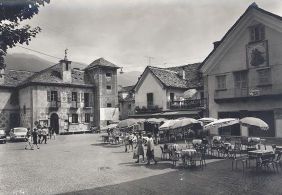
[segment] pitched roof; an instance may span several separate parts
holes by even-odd
[[[63,84],[67,82],[64,82],[61,73],[61,65],[60,63],[52,66],[37,73],[36,73],[26,80],[23,84],[32,83],[52,84]],[[91,85],[90,81],[89,83],[85,76],[85,72],[80,70],[72,69],[71,72],[72,81],[71,84],[78,85]]]
[[[264,14],[266,14],[277,19],[282,20],[282,17],[267,11],[258,7],[259,6],[255,3],[252,3],[246,10],[238,19],[226,33],[220,41],[218,41],[218,45],[215,47],[213,49],[206,58],[205,58],[200,67],[201,68],[203,67],[205,63],[210,57],[219,47],[222,43],[229,35],[235,28],[238,24],[245,16],[248,12],[252,10],[256,10]]]
[[[132,90],[133,90],[133,89],[135,85],[130,85],[132,86],[126,86],[121,88],[118,92],[128,92]]]
[[[105,67],[114,68],[118,69],[119,67],[116,65],[108,61],[103,58],[100,58],[94,61],[84,69],[88,69],[101,66]]]
[[[33,75],[34,73],[34,72],[18,70],[11,70],[7,69],[5,70],[4,83],[2,84],[0,84],[0,86],[5,87],[15,87],[24,81],[29,77]]]

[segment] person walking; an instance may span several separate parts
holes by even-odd
[[[46,145],[47,143],[47,127],[44,127],[41,132],[42,132],[42,138],[43,136],[41,143],[43,143],[43,140]]]
[[[128,142],[129,148],[128,146],[128,151],[130,150],[130,146],[132,151],[133,151],[133,142],[134,136],[131,131],[128,137]]]
[[[154,160],[155,164],[157,164],[157,162],[154,157],[154,142],[151,134],[148,134],[147,147],[147,161],[148,159],[147,165],[150,165],[150,161],[153,160]]]
[[[26,139],[25,150],[27,150],[27,147],[30,146],[30,149],[33,150],[33,146],[31,142],[31,133],[30,128],[26,129],[28,130],[26,134]]]
[[[125,152],[129,152],[128,147],[127,147],[129,144],[129,137],[126,132],[124,135],[124,142],[125,148]]]
[[[52,137],[52,127],[48,127],[48,134],[50,141]]]
[[[37,128],[38,139],[38,143],[40,144],[43,142],[41,141],[42,135],[42,130],[41,126]]]
[[[52,135],[55,141],[56,137],[56,133],[54,128],[52,128]]]
[[[38,141],[37,137],[38,135],[37,128],[34,128],[33,132],[32,133],[33,141],[33,145],[36,145],[37,147],[38,150],[39,148],[38,144],[37,139]]]
[[[145,154],[144,149],[143,138],[141,133],[140,132],[137,139],[137,143],[135,149],[137,148],[137,159],[136,163],[139,163],[139,160],[140,154],[143,158],[142,162],[144,162],[144,152]]]

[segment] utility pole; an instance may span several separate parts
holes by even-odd
[[[147,57],[148,62],[148,66],[152,65],[151,64],[151,61],[155,58],[151,56],[145,56],[146,59]]]

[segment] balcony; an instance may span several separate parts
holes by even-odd
[[[206,106],[206,99],[196,99],[194,100],[185,100],[175,101],[171,101],[167,102],[167,108],[171,110],[183,110],[190,109],[201,108],[205,108]]]
[[[250,99],[257,98],[255,99],[261,98],[268,97],[273,97],[273,98],[282,96],[282,85],[277,85],[279,84],[274,85],[268,84],[270,85],[260,85],[247,88],[243,89],[237,88],[233,88],[222,90],[215,90],[214,97],[215,102],[220,102],[233,101],[241,99]]]
[[[72,101],[71,104],[70,108],[75,109],[79,108],[78,107],[78,105],[77,101]]]
[[[49,108],[52,109],[59,109],[57,108],[61,107],[61,102],[57,101],[52,101],[50,102],[49,103]]]
[[[141,108],[138,106],[135,107],[135,112],[139,114],[146,113],[157,113],[162,111],[164,109],[162,108],[157,105],[148,105],[147,107],[143,106]]]
[[[84,102],[84,104],[83,108],[86,109],[91,109],[93,107],[91,103],[90,105],[90,102]]]

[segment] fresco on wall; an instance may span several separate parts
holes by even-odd
[[[247,45],[247,61],[248,67],[261,67],[268,66],[268,56],[267,43],[268,42],[265,41],[261,42],[251,43]]]

